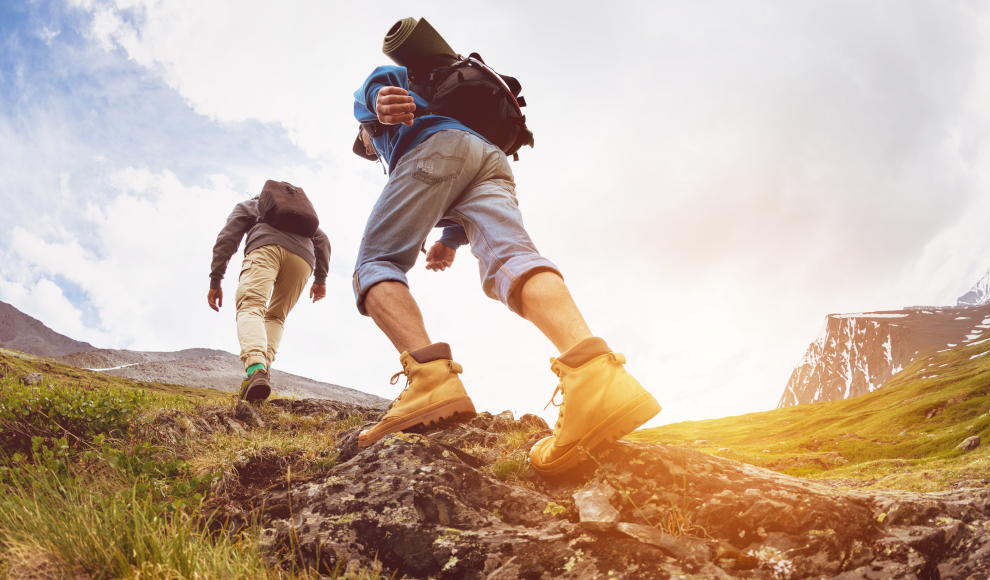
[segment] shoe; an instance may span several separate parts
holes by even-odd
[[[250,378],[243,381],[240,393],[239,400],[251,402],[265,400],[270,394],[271,390],[269,373],[265,370],[258,370],[253,373]]]
[[[390,405],[381,421],[373,427],[361,432],[358,439],[359,448],[366,448],[391,433],[408,430],[422,430],[435,425],[442,429],[472,420],[476,415],[476,410],[458,375],[463,372],[461,365],[449,359],[441,359],[423,363],[417,362],[409,352],[403,352],[399,358],[404,370],[391,377],[393,385],[403,373],[407,378],[406,387]]]
[[[610,352],[596,357],[576,368],[569,367],[559,359],[551,358],[551,368],[558,376],[560,381],[551,399],[552,404],[558,391],[563,397],[553,435],[537,442],[531,450],[530,459],[535,470],[544,475],[556,475],[575,467],[591,450],[604,441],[612,442],[635,430],[660,412],[661,406],[622,365],[627,361],[621,353]]]

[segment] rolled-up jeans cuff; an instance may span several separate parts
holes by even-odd
[[[510,310],[518,315],[522,316],[522,308],[519,299],[520,284],[528,279],[531,275],[540,271],[547,271],[555,273],[563,279],[563,276],[555,264],[539,254],[533,253],[518,256],[511,258],[502,265],[495,277],[494,292],[494,297],[507,306]]]
[[[353,276],[352,286],[355,296],[358,311],[365,316],[369,315],[365,307],[364,302],[368,291],[376,284],[387,281],[397,281],[408,287],[408,281],[403,270],[391,262],[383,261],[365,263],[358,267]]]

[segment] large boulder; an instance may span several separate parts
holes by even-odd
[[[393,434],[362,450],[355,445],[358,428],[339,437],[340,463],[322,476],[294,482],[283,472],[270,483],[255,482],[253,496],[223,505],[225,512],[212,519],[232,528],[257,521],[270,552],[330,571],[340,559],[382,562],[387,573],[414,579],[487,580],[570,578],[666,579],[671,578],[990,578],[990,489],[963,489],[935,494],[850,490],[785,475],[681,447],[623,441],[598,447],[587,462],[560,477],[545,479],[524,463],[528,448],[549,431],[534,431],[543,425],[520,423],[507,414],[483,415],[471,423],[440,432]],[[525,439],[503,435],[517,429],[531,434]],[[293,408],[305,409],[308,405],[293,401]]]

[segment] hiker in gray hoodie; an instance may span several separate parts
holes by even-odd
[[[328,239],[320,228],[311,239],[278,229],[267,223],[263,223],[256,198],[236,204],[218,236],[213,252],[208,299],[209,306],[217,312],[222,305],[223,294],[221,283],[229,261],[238,248],[243,237],[247,236],[235,299],[238,336],[241,348],[240,357],[245,368],[246,378],[242,383],[240,395],[241,400],[253,401],[267,398],[271,390],[269,373],[283,335],[285,319],[300,297],[310,276],[315,272],[315,279],[308,294],[314,303],[325,297],[330,247]]]

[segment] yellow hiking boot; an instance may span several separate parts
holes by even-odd
[[[640,385],[622,366],[626,361],[622,354],[612,352],[601,338],[591,338],[583,341],[557,358],[551,358],[551,368],[561,379],[551,399],[552,404],[558,391],[562,393],[563,398],[553,436],[545,438],[535,444],[530,453],[531,464],[542,475],[556,475],[574,467],[598,444],[605,441],[612,442],[633,431],[658,414],[662,408],[655,398]]]
[[[385,415],[380,422],[370,429],[360,432],[358,440],[359,448],[368,447],[389,434],[418,427],[425,428],[435,425],[443,428],[469,421],[476,416],[476,410],[458,375],[463,372],[461,365],[451,360],[450,346],[445,343],[436,343],[412,352],[403,352],[399,357],[404,370],[393,376],[393,385],[403,373],[407,378],[406,387],[389,406]]]

